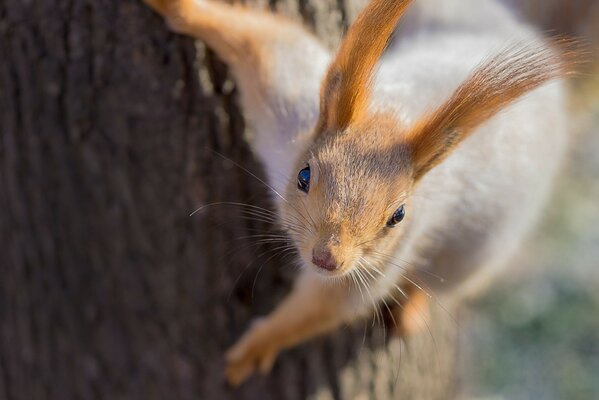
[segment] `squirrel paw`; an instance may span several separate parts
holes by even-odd
[[[271,369],[276,359],[278,351],[278,347],[274,345],[272,335],[269,335],[267,320],[260,319],[253,322],[251,326],[248,330],[236,343],[233,347],[228,350],[225,357],[227,363],[226,374],[228,382],[233,386],[238,386],[253,374],[257,368],[261,374],[266,375]]]
[[[142,1],[159,14],[163,16],[170,30],[174,32],[183,34],[187,33],[188,26],[184,21],[183,15],[185,2],[182,0],[144,0]]]

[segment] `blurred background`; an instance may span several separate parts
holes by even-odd
[[[511,268],[484,298],[473,304],[467,312],[465,335],[461,338],[464,351],[463,368],[464,397],[468,399],[599,399],[599,74],[592,73],[582,77],[573,84],[573,133],[572,148],[542,221],[535,233],[524,245]]]

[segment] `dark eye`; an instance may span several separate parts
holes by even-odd
[[[403,220],[405,216],[405,209],[404,205],[402,205],[396,210],[387,223],[387,227],[393,227]]]
[[[297,181],[298,189],[306,193],[308,193],[310,185],[310,180],[311,174],[310,167],[309,165],[299,171]]]

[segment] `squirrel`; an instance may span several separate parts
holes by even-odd
[[[575,56],[568,43],[547,39],[516,18],[497,0],[372,0],[365,6],[333,55],[304,27],[275,14],[210,0],[143,0],[165,18],[171,30],[203,40],[229,66],[240,89],[241,106],[255,133],[249,146],[264,165],[280,222],[296,247],[303,265],[291,292],[272,313],[254,323],[226,354],[226,375],[231,385],[239,385],[256,371],[268,373],[280,351],[369,315],[377,302],[394,300],[399,335],[417,332],[427,317],[432,295],[421,288],[425,285],[446,301],[458,301],[484,287],[508,261],[539,215],[567,147],[567,126],[565,78],[573,72]],[[399,22],[406,13],[406,24]]]

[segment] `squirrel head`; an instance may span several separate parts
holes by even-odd
[[[319,271],[328,276],[346,274],[356,263],[365,262],[365,257],[375,257],[379,252],[385,253],[396,244],[409,220],[409,197],[414,181],[410,163],[409,148],[393,139],[401,128],[395,120],[384,115],[374,115],[361,123],[350,126],[341,132],[324,135],[313,143],[296,165],[297,176],[288,186],[286,193],[287,202],[283,206],[284,219],[302,227],[302,229],[288,229],[305,261],[314,265]]]
[[[455,147],[479,126],[517,98],[551,80],[571,73],[575,58],[573,52],[560,52],[544,43],[527,46],[520,44],[508,47],[476,69],[441,106],[416,120],[411,126],[406,126],[389,114],[369,112],[373,71],[399,19],[411,1],[372,0],[352,25],[323,81],[320,99],[320,117],[313,134],[313,140],[297,162],[295,174],[291,178],[286,191],[287,200],[282,208],[284,224],[294,240],[304,262],[327,276],[343,276],[363,264],[380,264],[384,256],[397,246],[411,221],[410,210],[412,191],[424,175],[447,157]]]

